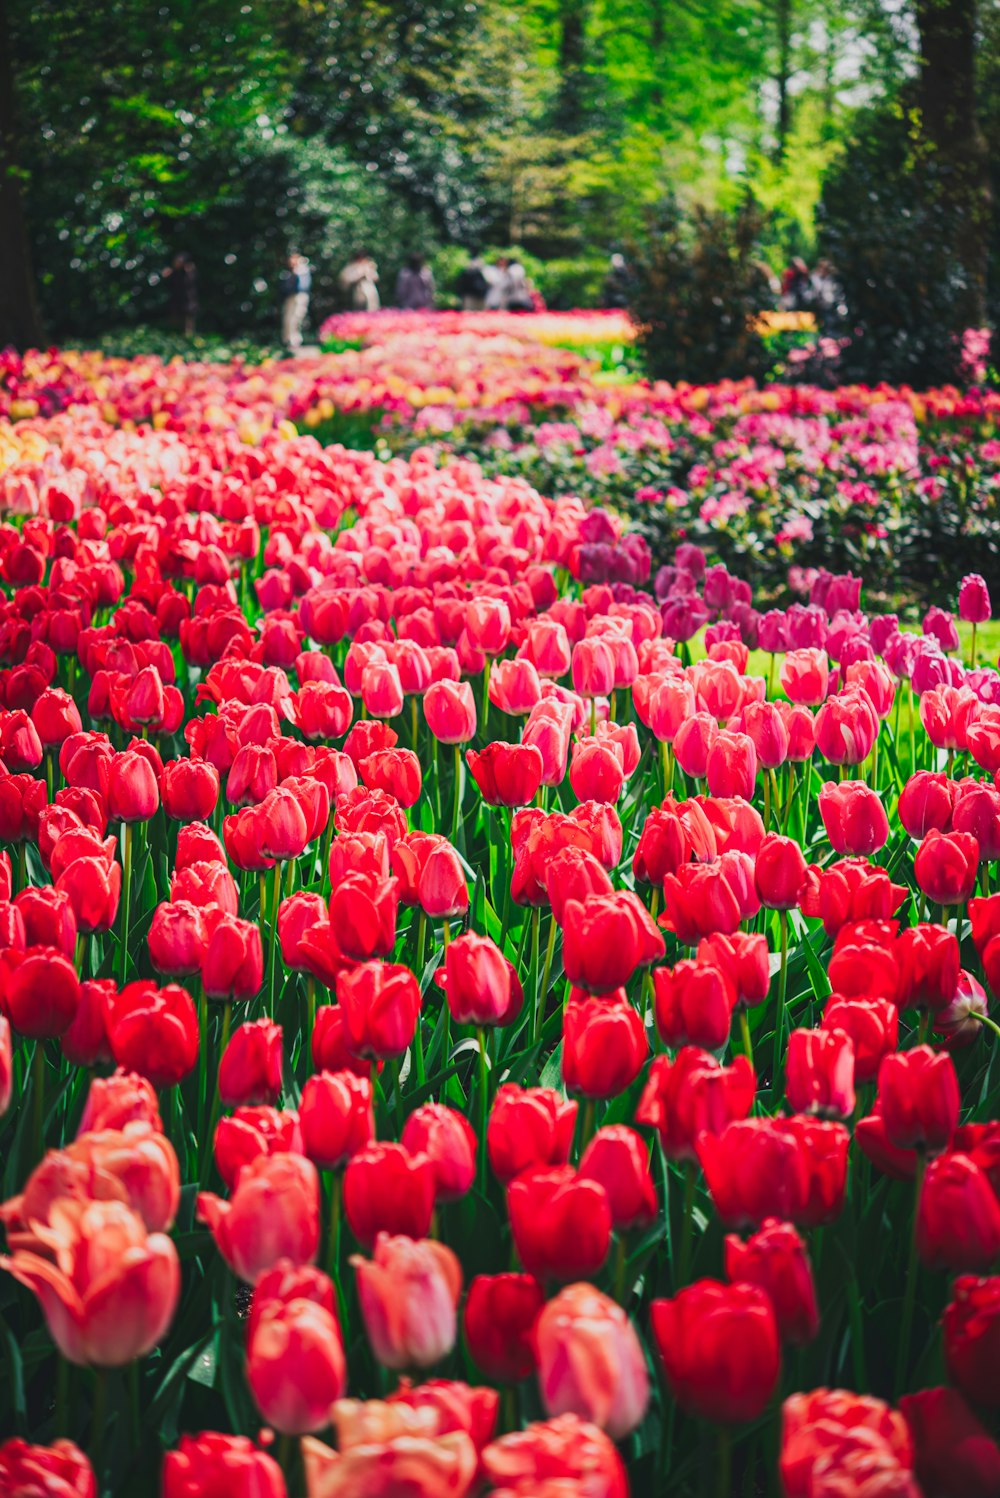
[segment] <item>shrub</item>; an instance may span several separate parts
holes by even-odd
[[[842,335],[846,339],[833,377],[838,381],[907,383],[922,387],[954,380],[959,374],[966,286],[954,247],[961,231],[961,209],[948,199],[943,171],[917,145],[906,114],[864,113],[855,135],[826,178],[818,214],[818,248],[834,264],[847,311]]]
[[[670,198],[652,216],[644,242],[632,254],[635,284],[630,310],[640,329],[640,343],[651,377],[702,384],[721,379],[763,375],[768,361],[763,341],[753,326],[758,315],[773,303],[768,276],[761,259],[761,239],[766,221],[759,207],[749,194],[733,214],[698,207],[687,213]]]

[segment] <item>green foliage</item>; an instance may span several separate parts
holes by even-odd
[[[949,197],[932,157],[922,148],[913,118],[900,109],[863,115],[853,137],[827,177],[818,216],[820,251],[835,264],[847,310],[846,331],[849,338],[831,377],[843,380],[885,381],[926,386],[947,382],[958,376],[966,287],[954,247],[961,232],[962,211]]]
[[[667,200],[650,222],[648,234],[634,258],[635,288],[630,309],[640,328],[640,343],[650,377],[699,383],[763,374],[766,361],[763,341],[753,326],[757,316],[771,304],[772,296],[760,249],[765,220],[757,204],[748,195],[733,213],[697,208],[686,214],[674,200]]]

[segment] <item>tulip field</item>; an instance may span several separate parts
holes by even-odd
[[[678,388],[605,378],[580,350],[629,336],[618,314],[393,316],[330,327],[352,348],[250,367],[48,351],[0,359],[0,1498],[737,1498],[999,1498],[1000,1450],[1000,709],[996,399],[984,390]]]

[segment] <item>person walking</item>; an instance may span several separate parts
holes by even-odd
[[[471,252],[469,260],[458,275],[455,285],[455,291],[460,298],[463,311],[480,311],[484,308],[487,295],[490,289],[490,269],[486,264],[479,249],[475,248]]]
[[[357,250],[339,274],[339,283],[352,310],[370,312],[378,310],[380,306],[378,287],[379,274],[376,263],[367,250]]]
[[[426,310],[432,307],[434,296],[434,281],[432,272],[418,253],[409,256],[406,263],[401,269],[397,277],[395,299],[397,307],[410,311]]]
[[[171,326],[183,336],[189,338],[194,336],[198,308],[197,295],[197,273],[193,257],[186,250],[176,254],[171,264],[161,274],[167,283]]]
[[[293,251],[289,254],[285,271],[280,284],[282,299],[282,342],[288,350],[297,351],[302,345],[302,329],[308,310],[311,287],[311,267],[305,257]]]

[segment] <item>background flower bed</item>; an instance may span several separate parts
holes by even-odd
[[[182,1431],[279,1432],[289,1491],[301,1491],[300,1434],[312,1498],[374,1461],[394,1472],[407,1422],[420,1416],[419,1491],[540,1493],[553,1472],[602,1493],[741,1491],[777,1480],[790,1495],[880,1475],[900,1493],[995,1492],[997,1381],[999,1210],[995,1196],[997,911],[999,675],[973,663],[992,647],[986,586],[966,581],[962,628],[939,606],[911,633],[884,612],[863,613],[860,577],[803,577],[809,603],[767,611],[750,546],[728,572],[687,543],[651,593],[651,558],[614,513],[425,448],[386,460],[295,434],[339,388],[362,414],[392,391],[410,413],[486,396],[482,409],[575,403],[598,448],[653,419],[691,444],[731,421],[740,448],[793,434],[806,481],[840,456],[887,490],[910,483],[916,433],[962,452],[945,419],[990,420],[991,398],[948,391],[887,403],[885,391],[781,392],[608,389],[563,351],[529,353],[505,331],[424,351],[403,331],[376,354],[245,368],[41,355],[7,367],[10,424],[1,428],[4,713],[0,720],[3,948],[4,1197],[9,1267],[0,1295],[7,1358],[2,1424],[40,1442],[78,1441],[115,1494],[150,1492]],[[42,1264],[53,1245],[83,1291],[108,1273],[109,1323],[83,1309]],[[213,1451],[185,1443],[165,1469],[173,1492],[207,1491]],[[224,1450],[274,1491],[283,1483],[257,1447]],[[126,1231],[142,1267],[127,1319],[120,1247]],[[418,1384],[389,1411],[377,1403],[403,1372]],[[967,481],[977,499],[989,467],[981,451]],[[799,1397],[828,1385],[872,1397]]]

